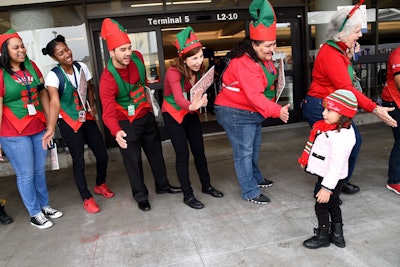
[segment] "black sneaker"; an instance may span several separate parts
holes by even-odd
[[[261,194],[256,197],[252,199],[247,199],[247,200],[252,202],[256,204],[268,204],[270,201],[270,199],[266,196],[262,194]]]
[[[63,216],[63,213],[55,209],[50,207],[51,206],[47,206],[47,207],[42,208],[42,211],[44,215],[53,219],[59,218],[59,217]]]
[[[53,223],[46,218],[42,212],[39,213],[39,214],[33,217],[31,217],[31,225],[36,227],[40,229],[44,229],[49,228],[54,225],[53,224]]]
[[[257,185],[259,186],[257,187],[265,188],[269,187],[273,185],[273,181],[265,179]]]

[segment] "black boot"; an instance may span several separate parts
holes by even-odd
[[[309,239],[308,239],[303,242],[303,246],[310,249],[315,249],[323,247],[327,247],[330,246],[329,233],[329,227],[327,226],[324,227],[314,228],[314,236]]]
[[[9,224],[13,222],[13,219],[7,215],[4,209],[4,206],[0,205],[0,223],[4,225],[5,225]]]
[[[343,234],[343,224],[341,223],[334,223],[331,225],[331,229],[330,242],[341,248],[344,248],[345,246],[345,242]]]

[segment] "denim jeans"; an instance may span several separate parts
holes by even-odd
[[[392,148],[389,160],[388,180],[388,184],[400,184],[400,132],[399,127],[391,127],[393,134],[394,140],[394,144]],[[395,107],[394,111],[389,112],[389,115],[396,120],[399,125],[400,123],[400,112],[399,108],[396,104],[395,102],[390,102],[382,101],[382,105],[386,107]]]
[[[257,196],[261,193],[257,183],[263,182],[263,177],[258,167],[259,154],[261,143],[261,124],[264,120],[264,117],[260,113],[222,106],[215,105],[215,111],[218,122],[224,129],[232,146],[234,159],[234,164],[238,181],[241,187],[243,199],[251,199]]]
[[[323,99],[307,96],[302,103],[302,110],[303,116],[307,121],[311,127],[315,122],[323,119],[322,112],[324,111],[324,107],[322,105]],[[348,175],[345,179],[347,183],[350,179],[353,173],[358,156],[361,147],[362,139],[361,135],[356,125],[352,121],[352,127],[354,128],[356,139],[356,143],[353,148],[349,158]]]
[[[28,136],[6,137],[0,137],[0,143],[16,174],[17,178],[17,186],[23,202],[31,217],[36,215],[41,212],[41,208],[49,206],[49,202],[45,171],[47,151],[43,149],[42,144],[43,131],[37,134]]]

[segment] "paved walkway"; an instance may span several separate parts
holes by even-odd
[[[108,183],[116,194],[114,198],[106,200],[99,196],[95,197],[102,210],[99,214],[88,214],[84,210],[73,180],[71,168],[48,172],[48,185],[52,205],[64,213],[63,217],[53,220],[55,226],[44,231],[30,226],[28,215],[17,192],[14,176],[0,177],[1,195],[8,200],[6,210],[16,221],[8,226],[0,225],[0,266],[188,266],[192,267],[219,266],[400,266],[400,197],[385,188],[388,158],[393,141],[390,129],[381,123],[360,126],[364,142],[352,181],[361,187],[361,192],[355,195],[342,195],[343,203],[344,230],[347,246],[343,249],[334,246],[313,250],[304,249],[302,242],[311,236],[316,225],[316,218],[314,214],[312,192],[315,179],[301,170],[296,161],[301,152],[309,132],[308,125],[302,123],[294,125],[264,128],[260,162],[261,168],[266,177],[274,181],[274,186],[261,190],[271,198],[271,204],[264,206],[241,200],[233,165],[231,148],[224,133],[205,137],[206,152],[213,185],[226,194],[221,200],[203,194],[193,164],[190,165],[191,179],[196,197],[206,205],[203,210],[194,210],[183,204],[183,195],[155,195],[154,183],[147,162],[144,169],[149,190],[149,198],[152,208],[149,212],[140,211],[132,197],[129,185],[118,150],[110,150],[109,174]],[[175,173],[174,156],[171,143],[166,141],[163,145],[168,174],[172,184],[178,185]],[[94,187],[95,165],[89,165],[86,171],[90,188]]]

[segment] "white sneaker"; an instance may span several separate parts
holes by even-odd
[[[63,216],[63,213],[55,209],[50,207],[51,206],[47,206],[47,207],[42,208],[42,211],[44,215],[49,217],[53,219],[59,218],[59,217]]]
[[[40,213],[33,217],[31,217],[31,225],[36,227],[40,229],[44,229],[49,228],[54,225],[53,224],[53,223],[46,218],[42,212],[40,212]]]

